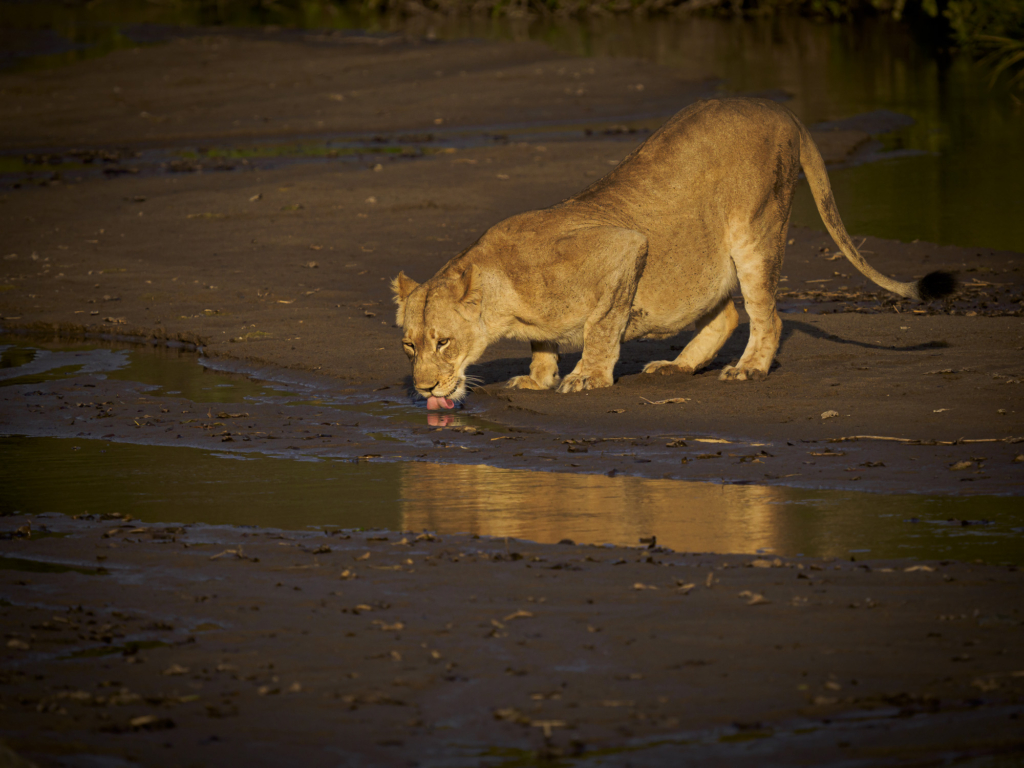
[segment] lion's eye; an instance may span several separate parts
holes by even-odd
[[[449,338],[438,340],[437,345],[437,349],[441,349],[449,344],[450,340]]]
[[[415,347],[413,343],[409,342],[403,342],[403,345],[407,352],[413,352],[415,351]]]

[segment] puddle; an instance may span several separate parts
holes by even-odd
[[[483,419],[467,411],[427,413],[424,404],[383,398],[378,394],[347,397],[316,389],[297,381],[271,382],[257,380],[225,363],[204,358],[185,348],[109,342],[109,348],[96,348],[96,342],[46,342],[14,336],[0,336],[0,387],[53,382],[88,374],[98,378],[142,384],[153,397],[181,398],[197,404],[235,403],[246,401],[298,406],[307,405],[329,408],[352,416],[344,426],[358,426],[358,416],[362,414],[401,424],[454,427],[470,427],[489,432],[507,432],[508,428]],[[386,442],[395,442],[399,439],[382,432],[368,432],[369,437]]]
[[[339,409],[381,417],[397,424],[411,424],[438,427],[474,428],[486,432],[505,433],[510,432],[509,428],[482,418],[469,411],[459,410],[452,412],[426,412],[424,405],[390,401],[379,401],[355,405],[333,405]],[[397,438],[378,433],[375,439],[389,441],[393,441]],[[331,403],[323,401],[310,401],[319,404],[331,405]],[[377,433],[368,433],[371,437]]]
[[[288,396],[292,393],[285,389],[196,365],[196,353],[185,349],[164,346],[142,347],[137,344],[112,344],[110,348],[96,348],[95,342],[45,344],[36,340],[31,342],[15,337],[0,337],[0,386],[8,386],[50,382],[87,374],[114,380],[136,382],[152,388],[147,391],[154,396],[178,396],[196,403],[236,402],[244,398],[268,398]]]
[[[12,344],[0,346],[0,386],[5,385],[39,383],[81,374],[114,372],[127,365],[127,353],[105,349],[82,348],[79,352],[73,349],[63,350],[49,350]]]
[[[92,178],[219,171],[268,170],[304,163],[352,162],[372,165],[382,160],[409,160],[459,150],[516,142],[542,143],[614,138],[635,143],[658,128],[668,115],[655,117],[634,115],[611,121],[489,126],[475,129],[440,129],[429,133],[383,132],[372,134],[339,134],[292,137],[288,139],[250,139],[242,143],[217,139],[198,145],[167,147],[125,147],[99,150],[57,149],[0,153],[0,188],[17,188],[25,184],[48,183],[57,179],[76,182]]]
[[[468,412],[438,414],[404,400],[373,400],[339,396],[300,382],[272,383],[209,367],[213,363],[183,349],[122,344],[46,343],[0,336],[0,387],[75,378],[63,412],[75,407],[69,435],[103,414],[106,403],[74,403],[89,398],[89,382],[104,378],[144,385],[146,415],[135,417],[138,428],[172,424],[162,444],[154,444],[148,431],[121,433],[117,440],[11,435],[0,438],[0,514],[127,514],[147,522],[227,524],[293,529],[337,527],[462,532],[551,543],[569,538],[578,543],[635,545],[655,535],[659,544],[679,551],[819,556],[864,559],[895,558],[955,559],[1017,564],[1024,561],[1024,512],[1017,498],[994,496],[954,497],[899,495],[519,470],[479,464],[442,464],[419,461],[355,461],[353,449],[411,459],[423,444],[460,437],[458,432],[434,433],[427,426],[440,419],[474,433],[510,431]],[[178,434],[209,421],[243,441],[260,423],[271,412],[286,425],[273,427],[284,438],[246,447],[234,441],[222,451],[191,447],[172,445]],[[310,427],[335,419],[327,434],[284,433],[294,412],[297,426]],[[181,419],[179,406],[199,405],[199,418]],[[233,412],[247,403],[254,415]],[[310,404],[329,412],[310,416]],[[220,414],[214,403],[232,404]]]
[[[658,544],[680,551],[874,559],[885,558],[950,559],[1020,564],[1024,561],[1024,516],[1019,499],[1002,497],[936,497],[877,494],[556,473],[419,462],[370,463],[335,460],[298,460],[255,454],[229,454],[190,448],[146,446],[81,439],[0,437],[0,483],[5,489],[0,514],[128,514],[145,522],[229,524],[290,529],[347,528],[459,532],[553,543],[569,538],[578,543],[637,545],[640,539],[656,535]]]
[[[660,765],[684,764],[715,765],[784,764],[770,759],[776,755],[786,755],[789,764],[813,763],[826,766],[878,765],[878,755],[893,756],[887,763],[896,764],[902,749],[890,746],[905,738],[909,744],[919,741],[923,730],[936,727],[933,721],[943,715],[884,706],[878,708],[846,712],[826,718],[802,718],[780,723],[775,728],[759,728],[760,723],[748,725],[740,723],[700,730],[664,733],[649,737],[631,738],[625,745],[608,748],[589,748],[580,756],[553,760],[537,750],[492,747],[475,753],[477,757],[493,768],[526,768],[530,766],[590,766],[643,764]],[[940,754],[928,753],[935,764],[954,765],[966,768],[1020,768],[1019,756],[978,756],[968,751],[946,750]],[[843,747],[873,741],[872,747],[862,748],[861,754],[872,754],[870,759],[801,759],[792,755],[822,755],[836,743]],[[946,723],[962,723],[984,710],[943,713]],[[1014,707],[1000,707],[1000,716],[1014,718]],[[886,746],[877,745],[878,733],[884,733]],[[466,756],[474,753],[473,744],[464,746]]]
[[[78,573],[86,575],[105,575],[109,572],[103,568],[92,568],[38,560],[4,556],[0,556],[0,570],[9,570],[32,573]]]
[[[159,641],[135,641],[119,645],[107,645],[79,650],[60,658],[64,659],[97,658],[114,655],[132,656],[143,650],[166,647],[171,647],[170,643]]]
[[[402,525],[410,530],[466,531],[483,535],[516,537],[551,543],[566,538],[579,542],[636,545],[640,538],[657,537],[657,543],[679,551],[821,556],[865,559],[901,557],[969,559],[981,558],[991,562],[1020,562],[1024,520],[1018,499],[995,497],[962,498],[899,496],[761,486],[745,486],[596,475],[573,475],[475,466],[407,465],[401,476]],[[966,517],[991,521],[986,525],[961,527],[959,520]]]

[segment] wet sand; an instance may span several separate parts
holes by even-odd
[[[953,565],[905,574],[906,563],[828,564],[829,571],[739,567],[743,558],[653,553],[674,566],[652,567],[640,552],[513,544],[523,560],[497,559],[505,543],[462,539],[395,547],[393,542],[266,541],[276,534],[198,527],[150,542],[152,529],[101,539],[115,524],[51,518],[45,524],[70,536],[3,542],[4,555],[103,565],[111,575],[6,573],[0,611],[15,643],[4,648],[4,738],[45,765],[78,764],[57,753],[103,748],[145,764],[222,762],[247,750],[248,761],[322,763],[357,754],[364,763],[481,764],[488,749],[495,765],[529,750],[624,750],[664,736],[696,743],[700,759],[758,762],[764,753],[740,750],[766,731],[789,735],[764,742],[787,762],[839,762],[853,748],[875,765],[913,762],[923,755],[1020,750],[1019,724],[1019,572],[990,566]],[[220,37],[118,53],[62,71],[0,76],[8,110],[0,120],[3,147],[52,152],[122,146],[177,146],[321,133],[465,129],[502,134],[516,123],[576,123],[599,128],[587,141],[515,142],[412,158],[341,160],[228,172],[132,174],[128,152],[111,179],[74,182],[73,170],[49,184],[10,190],[0,198],[0,315],[4,329],[72,336],[103,334],[191,343],[219,364],[313,379],[343,395],[404,399],[409,377],[387,285],[400,268],[420,281],[506,215],[559,202],[607,172],[644,134],[601,133],[613,121],[643,125],[715,90],[704,71],[683,75],[637,62],[569,59],[536,45],[262,41]],[[482,436],[414,424],[397,456],[646,476],[894,491],[1019,494],[1024,475],[1021,404],[1020,253],[864,238],[863,248],[874,267],[907,280],[938,268],[958,271],[967,288],[951,303],[919,306],[886,298],[835,254],[823,233],[794,228],[783,273],[784,339],[776,369],[765,383],[721,383],[716,374],[745,344],[745,322],[709,371],[690,378],[639,376],[644,361],[668,357],[684,338],[625,345],[615,388],[577,395],[508,392],[495,385],[528,367],[526,344],[504,343],[492,348],[477,371],[488,384],[466,403],[476,414],[521,429],[528,450]],[[73,384],[3,388],[2,428],[7,433],[76,435],[170,443],[245,449],[263,446],[274,429],[299,441],[310,427],[261,412],[250,429],[209,416],[150,414],[146,394],[108,380],[87,401],[109,403],[114,417],[67,419]],[[53,661],[53,617],[78,604],[95,615],[78,620],[74,643],[166,638],[184,643],[98,663]],[[851,158],[867,134],[817,135],[834,162]],[[97,692],[123,688],[157,702],[128,698],[127,710],[94,707]],[[354,606],[389,601],[385,631]],[[631,437],[629,451],[602,450],[583,440]],[[341,554],[299,555],[295,543],[314,549],[325,542]],[[370,451],[368,442],[331,450],[352,457]],[[866,722],[835,715],[880,707]],[[740,448],[696,443],[695,437],[729,439]],[[771,603],[748,606],[742,591],[765,595]],[[272,745],[260,737],[269,722],[280,727]],[[822,739],[793,733],[826,724]],[[360,578],[339,582],[343,561]],[[183,549],[197,532],[208,547]],[[190,672],[163,676],[176,663]]]
[[[31,520],[33,536],[4,542],[5,647],[0,649],[4,736],[21,754],[47,765],[80,765],[89,753],[146,765],[536,765],[565,756],[600,765],[678,765],[682,761],[735,765],[922,765],[944,758],[1019,752],[1023,747],[1019,716],[1024,684],[1024,629],[1019,610],[1019,571],[962,564],[858,563],[675,553],[663,550],[532,544],[514,540],[390,533],[314,534],[201,526],[158,526],[111,518],[44,516]],[[25,518],[3,518],[0,530],[15,537]]]
[[[993,441],[963,427],[954,439],[892,441],[848,414],[822,422],[815,402],[776,405],[781,396],[771,388],[757,400],[765,411],[802,408],[809,418],[789,418],[783,433],[740,426],[734,413],[731,419],[685,418],[705,397],[693,392],[689,403],[658,406],[646,402],[678,396],[669,378],[658,378],[656,386],[640,388],[628,380],[605,392],[593,392],[578,408],[563,408],[561,395],[521,397],[503,390],[472,395],[470,409],[442,413],[395,407],[408,401],[404,386],[397,382],[376,391],[356,385],[328,388],[323,377],[265,367],[239,369],[249,375],[257,374],[308,386],[309,403],[287,406],[236,398],[215,403],[193,402],[180,395],[152,391],[152,383],[81,374],[51,381],[15,381],[0,388],[0,423],[5,433],[37,437],[60,437],[168,447],[190,447],[241,455],[256,453],[311,458],[380,461],[427,461],[548,471],[710,482],[717,484],[755,484],[889,493],[974,495],[1019,494],[1024,446],[1015,439]],[[971,384],[980,375],[921,375],[921,379],[948,378]],[[853,425],[849,436],[828,427],[845,416]],[[712,391],[727,386],[707,375],[695,379]],[[836,395],[828,403],[842,403]]]

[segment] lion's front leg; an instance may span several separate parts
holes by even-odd
[[[561,380],[558,370],[559,355],[557,342],[531,342],[532,357],[529,376],[515,376],[506,383],[506,388],[538,390],[555,389]]]
[[[647,251],[647,240],[641,233],[631,230],[608,227],[594,229],[596,249],[592,252],[588,269],[598,279],[588,292],[595,301],[589,309],[583,329],[583,349],[581,358],[574,370],[563,379],[558,389],[561,394],[613,386],[613,371],[620,353],[620,347],[627,325],[640,278],[646,265]]]
[[[614,380],[612,372],[614,362],[604,370],[597,370],[591,369],[584,373],[582,358],[574,370],[564,378],[557,391],[561,393],[568,393],[613,386]]]
[[[598,389],[611,386],[615,381],[612,375],[618,356],[618,345],[622,336],[621,331],[613,344],[605,339],[595,339],[593,335],[584,334],[583,355],[575,368],[563,380],[558,388],[558,392],[581,392],[586,389]],[[624,322],[623,329],[627,328]]]
[[[621,342],[628,320],[632,294],[629,294],[630,305],[619,301],[613,302],[611,307],[603,306],[588,319],[584,327],[582,356],[572,372],[563,379],[557,391],[561,393],[568,393],[613,386],[613,370],[619,356]]]

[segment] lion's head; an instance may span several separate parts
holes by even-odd
[[[467,380],[465,369],[479,358],[489,342],[481,317],[481,278],[476,265],[471,265],[460,274],[447,271],[420,285],[400,272],[391,283],[397,310],[396,323],[403,328],[403,347],[412,364],[412,378],[414,387],[421,396],[460,400],[466,394]]]

